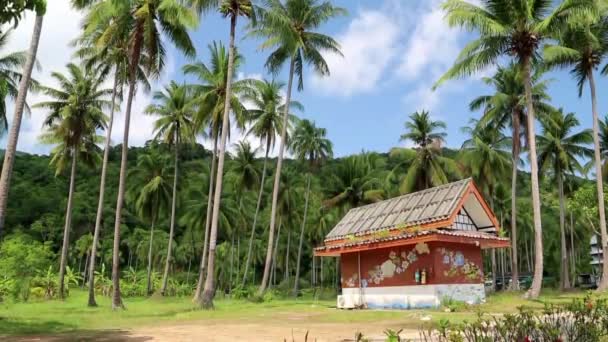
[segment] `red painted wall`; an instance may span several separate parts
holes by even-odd
[[[415,282],[415,270],[426,271],[426,284],[456,284],[483,283],[481,248],[466,244],[429,243],[427,244],[411,245],[360,252],[360,271],[363,280],[361,286],[366,287],[397,286],[412,285],[423,285]],[[359,287],[359,272],[358,253],[349,253],[341,255],[341,274],[342,288]]]

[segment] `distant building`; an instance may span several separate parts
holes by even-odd
[[[437,307],[445,297],[474,304],[485,301],[482,249],[510,247],[509,240],[499,236],[500,227],[495,216],[471,179],[467,179],[356,208],[351,209],[325,238],[324,245],[315,249],[315,255],[325,257],[340,256],[342,293],[337,300],[338,308],[414,308]]]

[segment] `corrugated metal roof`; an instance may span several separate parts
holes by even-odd
[[[481,240],[485,240],[500,241],[505,242],[510,240],[505,237],[500,237],[490,233],[471,231],[464,231],[444,229],[433,229],[407,233],[407,231],[399,235],[358,241],[347,242],[316,247],[314,251],[329,251],[342,248],[356,247],[372,243],[385,242],[399,240],[407,240],[423,236],[433,235],[433,234],[450,236],[471,238]]]
[[[399,226],[403,227],[421,225],[447,219],[455,210],[466,189],[472,181],[469,177],[468,179],[463,180],[416,192],[361,207],[351,209],[334,228],[330,231],[325,240],[333,240],[342,238],[348,235],[360,235],[380,230],[393,228]]]

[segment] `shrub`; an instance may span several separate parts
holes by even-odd
[[[441,306],[445,309],[450,312],[454,312],[466,310],[469,306],[466,302],[460,301],[448,296],[444,296],[441,300]]]
[[[422,341],[453,342],[467,341],[465,342],[490,341],[502,342],[523,341],[546,342],[579,341],[591,342],[598,341],[605,341],[608,336],[608,304],[605,298],[595,300],[588,296],[584,299],[578,299],[567,305],[548,305],[540,313],[524,308],[520,308],[517,314],[507,314],[501,317],[497,316],[485,316],[481,313],[476,320],[458,325],[452,325],[445,321],[440,323],[440,328],[432,332],[421,331]]]

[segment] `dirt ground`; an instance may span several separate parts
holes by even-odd
[[[383,330],[390,328],[398,330],[398,323],[389,321],[385,322],[362,323],[322,323],[303,319],[298,321],[292,317],[284,317],[273,320],[260,322],[248,321],[231,322],[210,320],[204,321],[193,321],[181,323],[164,323],[154,326],[147,326],[124,330],[115,330],[83,332],[53,336],[33,336],[16,339],[10,341],[29,342],[39,341],[50,342],[85,341],[97,341],[108,342],[113,341],[136,342],[159,341],[167,342],[204,341],[214,342],[235,341],[261,342],[272,341],[304,342],[308,331],[308,341],[326,342],[345,341],[354,341],[354,336],[357,331],[361,332],[372,341],[385,341]],[[417,340],[418,332],[414,330],[404,330],[401,334],[402,338]]]
[[[366,324],[363,328],[360,323],[312,323],[300,322],[287,324],[277,319],[277,321],[271,323],[267,322],[263,324],[250,322],[246,322],[230,324],[207,322],[199,322],[179,325],[151,327],[133,330],[133,338],[141,338],[145,341],[147,337],[152,341],[180,342],[185,341],[210,341],[214,342],[227,341],[249,341],[254,342],[277,341],[290,341],[303,342],[308,331],[308,341],[328,342],[353,340],[356,332],[361,331],[365,336],[374,340],[384,341],[383,329],[394,326],[394,322],[378,322],[371,324]],[[401,332],[402,337],[409,338],[418,338],[418,332],[410,330]]]

